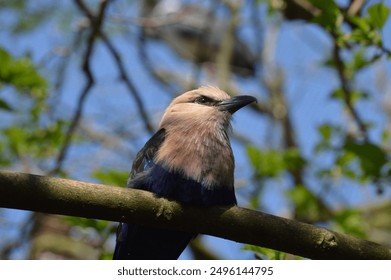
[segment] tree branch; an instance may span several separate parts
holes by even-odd
[[[239,242],[266,247],[313,259],[391,259],[391,249],[372,242],[356,238],[311,225],[239,207],[218,207],[200,208],[184,206],[176,202],[156,197],[151,193],[143,191],[48,177],[20,173],[0,172],[0,207],[13,208],[18,209],[115,221],[124,221],[163,228],[168,228],[185,231],[198,232],[228,239]]]
[[[355,122],[363,138],[367,142],[369,142],[369,137],[367,129],[367,126],[364,121],[360,116],[353,104],[352,95],[353,95],[353,91],[351,87],[349,78],[346,74],[346,66],[341,56],[341,49],[337,42],[337,38],[335,34],[332,34],[334,38],[333,58],[335,62],[338,75],[341,85],[343,96],[343,100],[351,116]]]
[[[86,99],[95,82],[93,74],[91,68],[91,60],[95,45],[96,40],[101,29],[103,24],[106,8],[109,1],[101,1],[101,2],[97,16],[90,17],[91,27],[90,33],[87,41],[87,45],[84,56],[83,64],[82,66],[83,72],[86,78],[86,83],[79,97],[75,114],[72,119],[68,130],[65,135],[64,143],[60,150],[53,169],[48,174],[54,174],[59,172],[64,161],[70,145],[72,139],[79,123],[82,118],[83,110]],[[85,5],[83,1],[77,0],[75,1],[79,7],[83,7]]]
[[[107,46],[108,50],[113,57],[119,71],[121,80],[124,82],[129,92],[134,99],[146,129],[148,132],[152,133],[154,132],[154,128],[150,121],[147,113],[144,107],[144,105],[138,92],[127,73],[125,65],[122,60],[120,54],[114,46],[112,42],[103,30],[99,29],[97,35],[99,35],[103,42]],[[88,8],[83,1],[79,0],[75,0],[79,7],[82,11],[91,21],[95,18],[93,13]]]

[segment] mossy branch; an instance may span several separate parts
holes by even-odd
[[[0,172],[0,207],[20,209],[55,214],[67,215],[114,221],[126,221],[146,225],[207,234],[243,243],[261,246],[313,259],[391,259],[391,249],[369,241],[338,233],[319,227],[239,207],[215,207],[201,208],[184,206],[176,202],[156,197],[151,193],[143,191],[42,176],[20,173]]]

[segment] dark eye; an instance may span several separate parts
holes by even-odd
[[[210,98],[209,98],[205,96],[201,96],[195,99],[195,101],[196,103],[206,105],[212,105],[216,102]]]

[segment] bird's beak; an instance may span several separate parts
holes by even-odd
[[[242,95],[240,96],[236,96],[224,101],[220,102],[217,107],[221,111],[227,111],[232,114],[236,112],[236,111],[249,104],[258,100],[252,96]]]

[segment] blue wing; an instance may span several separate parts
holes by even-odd
[[[195,234],[149,227],[125,223],[120,223],[117,233],[117,241],[114,254],[113,259],[177,259]],[[150,173],[155,165],[153,160],[156,153],[165,138],[165,130],[161,129],[147,142],[137,155],[134,161],[127,185],[129,187],[153,191],[150,187],[149,182],[154,181]]]

